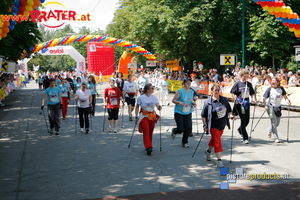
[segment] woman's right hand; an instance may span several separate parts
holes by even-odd
[[[270,108],[267,106],[265,106],[265,109],[268,110]]]
[[[180,102],[180,106],[184,106],[184,102]]]

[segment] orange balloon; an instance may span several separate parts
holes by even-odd
[[[34,9],[38,8],[37,7],[35,4],[31,7]]]
[[[281,17],[281,12],[277,13],[275,13],[275,17],[277,18]]]
[[[288,16],[288,14],[284,12],[282,13],[281,14],[282,19],[283,18],[287,18]]]
[[[7,33],[3,33],[2,31],[1,36],[3,38],[5,38],[7,35]]]
[[[293,14],[292,18],[295,19],[299,18],[298,17],[297,13],[293,13]]]
[[[11,24],[10,23],[9,21],[3,21],[3,26],[7,27]]]
[[[294,13],[291,12],[287,13],[288,20],[289,19],[291,19],[293,14]]]
[[[35,0],[34,3],[34,5],[39,6],[41,4],[40,0]]]
[[[8,33],[9,32],[9,28],[7,27],[2,27],[2,33]]]
[[[274,10],[273,12],[270,12],[271,15],[275,15],[276,14]]]

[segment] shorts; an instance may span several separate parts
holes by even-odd
[[[125,102],[126,100],[127,105],[130,105],[134,107],[135,105],[135,98],[133,98],[125,97]]]
[[[116,109],[108,109],[108,120],[113,120],[111,119],[118,120],[118,118],[119,108],[114,108]]]
[[[40,86],[44,85],[42,84],[44,83],[39,83]]]

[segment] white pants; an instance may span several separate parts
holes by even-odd
[[[168,101],[168,90],[161,90],[160,100],[163,101],[163,96],[165,96],[165,100]]]

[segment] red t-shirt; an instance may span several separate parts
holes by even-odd
[[[117,87],[111,88],[109,87],[105,89],[104,94],[104,98],[108,98],[107,104],[107,108],[110,109],[120,108],[119,98],[123,96],[122,95],[120,89]]]

